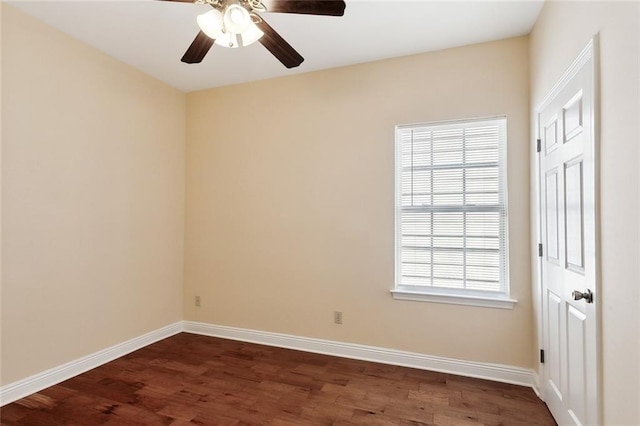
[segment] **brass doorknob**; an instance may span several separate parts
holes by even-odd
[[[581,292],[577,290],[573,291],[572,293],[573,299],[577,301],[578,300],[584,299],[587,303],[593,303],[593,295],[592,290],[588,289],[584,292]]]

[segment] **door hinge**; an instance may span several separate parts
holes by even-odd
[[[543,256],[543,246],[540,242],[538,245],[538,256],[541,257]]]
[[[541,139],[537,139],[536,144],[536,152],[539,153],[541,152]]]
[[[542,348],[540,351],[540,363],[544,364],[545,362],[545,352]]]

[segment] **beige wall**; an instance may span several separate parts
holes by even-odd
[[[529,212],[529,134],[528,37],[522,37],[496,42],[253,83],[192,93],[187,96],[187,164],[185,282],[185,319],[210,323],[378,346],[468,360],[532,367]],[[508,173],[512,296],[520,301],[513,310],[507,310],[393,300],[389,292],[394,282],[394,126],[398,124],[488,116],[508,115]],[[333,325],[333,310],[343,311],[344,325]],[[202,307],[194,307],[194,296],[202,297]]]
[[[182,319],[184,196],[185,95],[43,24],[4,4],[2,18],[2,342],[2,385],[21,379]]]
[[[604,425],[640,425],[640,318],[639,314],[640,298],[640,242],[638,237],[640,220],[638,160],[640,156],[640,67],[640,2],[556,2],[546,3],[531,35],[531,97],[532,113],[557,80],[595,33],[600,33],[601,65],[601,147],[600,151],[601,225],[601,288],[603,369]]]
[[[2,95],[2,55],[0,52],[0,224],[2,223],[2,101],[1,103]],[[0,226],[0,320],[2,317],[2,243],[1,245],[2,237],[2,227]],[[0,385],[1,387],[2,365],[2,328],[0,324]],[[0,1],[0,24],[2,21],[3,2]],[[2,31],[0,26],[0,48],[2,45]]]

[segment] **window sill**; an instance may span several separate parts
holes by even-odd
[[[462,295],[442,294],[437,294],[418,292],[414,292],[403,290],[391,290],[394,300],[422,301],[427,302],[453,304],[492,308],[509,309],[513,308],[517,300],[505,298],[494,298]]]

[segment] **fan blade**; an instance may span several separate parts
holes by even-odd
[[[200,63],[208,52],[214,43],[214,40],[209,37],[202,31],[200,31],[183,56],[181,60],[183,62],[192,64],[193,63]]]
[[[318,15],[343,16],[346,5],[343,0],[262,0],[268,12],[305,14]]]
[[[287,68],[293,68],[299,66],[305,59],[287,42],[269,25],[263,20],[255,25],[265,34],[258,41],[265,47]]]

